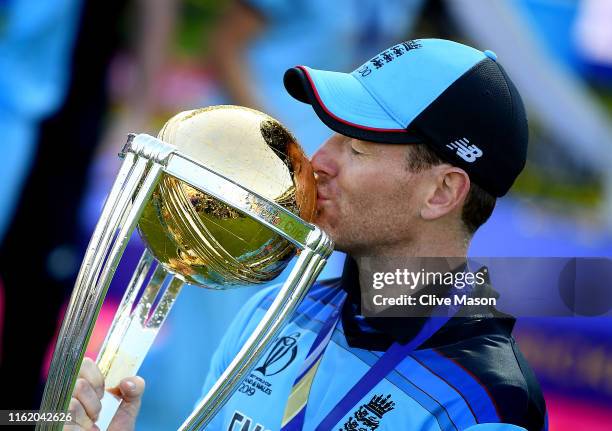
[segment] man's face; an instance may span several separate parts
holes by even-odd
[[[417,173],[410,172],[407,168],[407,145],[376,144],[335,134],[314,154],[312,161],[313,168],[317,176],[317,191],[318,191],[316,224],[329,234],[335,242],[337,249],[351,253],[369,253],[397,243],[409,241],[418,230],[420,204],[424,198],[424,183],[428,181],[427,170]]]

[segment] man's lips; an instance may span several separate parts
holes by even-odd
[[[323,201],[328,200],[330,199],[329,195],[326,194],[325,191],[321,190],[322,189],[317,189],[317,201]]]
[[[327,190],[320,186],[317,186],[317,198],[316,202],[317,212],[316,220],[319,221],[322,214],[325,208],[329,206],[330,199],[330,195],[329,195]]]

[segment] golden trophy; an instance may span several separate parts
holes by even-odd
[[[234,392],[241,381],[250,372],[287,321],[324,266],[334,246],[325,233],[310,223],[316,210],[316,185],[310,163],[293,137],[278,121],[258,111],[236,106],[214,106],[177,114],[166,123],[156,139],[146,134],[130,135],[120,155],[124,160],[108,197],[84,258],[58,338],[41,406],[43,412],[66,412],[88,341],[111,280],[133,231],[137,227],[147,246],[128,285],[97,359],[107,388],[115,387],[123,377],[136,374],[177,296],[186,283],[207,288],[224,289],[267,282],[277,276],[297,252],[298,259],[273,304],[237,356],[179,430],[202,430]],[[103,400],[102,416],[111,417],[118,403],[108,392]],[[62,429],[62,424],[38,423],[37,430]]]

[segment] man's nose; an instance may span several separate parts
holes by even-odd
[[[313,155],[311,161],[314,172],[320,178],[324,176],[332,177],[338,174],[338,158],[337,149],[332,139],[328,139]]]

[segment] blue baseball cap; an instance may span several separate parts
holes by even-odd
[[[398,144],[425,143],[442,159],[465,170],[472,181],[494,196],[500,197],[506,194],[525,165],[528,139],[528,128],[524,107],[518,91],[491,51],[481,51],[456,42],[439,39],[419,39],[399,43],[383,51],[350,73],[319,70],[299,65],[286,71],[283,81],[287,90],[295,99],[311,104],[322,121],[334,131],[354,138],[381,143]]]

